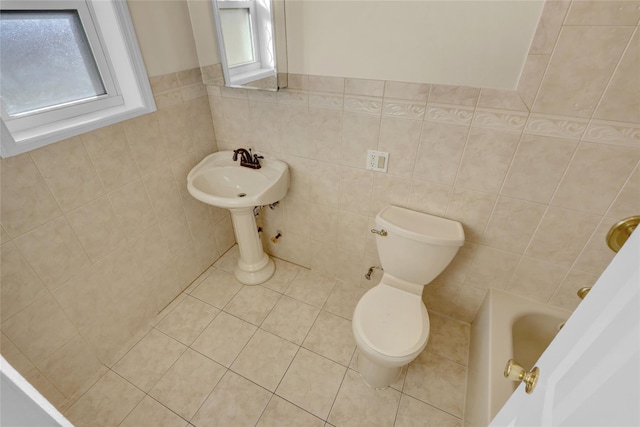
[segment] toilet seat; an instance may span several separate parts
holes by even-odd
[[[429,320],[427,312],[420,296],[381,283],[367,292],[359,301],[354,312],[353,321],[354,328],[365,343],[373,350],[383,355],[391,357],[404,357],[423,350],[429,335]]]

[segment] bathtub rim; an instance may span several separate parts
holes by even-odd
[[[572,312],[568,310],[547,305],[541,302],[500,290],[491,288],[487,292],[479,309],[471,325],[468,368],[464,416],[464,427],[487,426],[499,411],[513,391],[512,384],[503,378],[504,367],[513,354],[511,329],[515,320],[524,315],[534,313],[558,317],[559,321],[566,321]]]

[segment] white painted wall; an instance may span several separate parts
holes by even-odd
[[[465,1],[437,0],[388,0],[382,1],[286,0],[288,62],[289,73],[445,84],[507,89],[515,88],[538,23],[544,2],[540,0],[506,1],[479,0]]]
[[[147,71],[150,77],[157,76],[199,67],[198,56],[193,36],[187,0],[128,0],[127,2]]]
[[[214,26],[212,10],[212,4],[211,0],[188,0],[188,5],[192,28],[195,41],[200,66],[212,65],[220,63],[219,54],[217,46],[217,38]]]

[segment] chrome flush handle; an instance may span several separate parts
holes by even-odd
[[[379,230],[375,229],[370,229],[371,233],[377,234],[383,237],[387,236],[388,233],[383,229]]]

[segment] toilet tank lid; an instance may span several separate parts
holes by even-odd
[[[433,244],[447,246],[462,246],[464,243],[464,231],[461,223],[456,221],[391,205],[388,205],[379,212],[376,217],[376,223],[388,232],[392,232],[407,238],[418,241]]]

